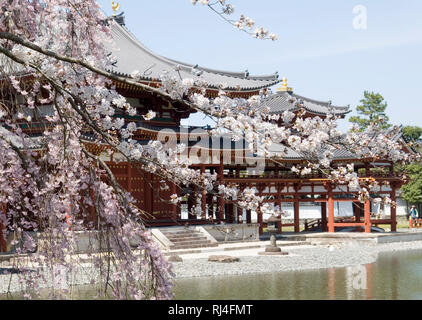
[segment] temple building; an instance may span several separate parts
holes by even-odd
[[[336,185],[321,172],[313,171],[304,177],[296,174],[290,169],[304,164],[308,158],[287,147],[275,144],[271,146],[269,158],[261,158],[251,153],[245,140],[233,141],[228,137],[214,137],[209,134],[210,127],[181,127],[181,121],[197,111],[180,101],[168,102],[158,95],[121,82],[114,82],[116,89],[139,112],[134,117],[118,113],[116,117],[124,117],[126,123],[135,122],[138,127],[134,137],[140,144],[146,144],[151,140],[163,140],[170,134],[187,145],[186,154],[192,161],[191,167],[204,172],[217,173],[219,183],[237,186],[242,189],[255,187],[260,196],[265,197],[265,202],[281,208],[286,204],[293,204],[293,223],[279,223],[279,232],[286,226],[294,227],[294,232],[300,232],[300,204],[311,203],[319,205],[321,216],[311,225],[307,225],[305,229],[333,232],[342,227],[355,227],[357,231],[370,232],[373,225],[389,224],[392,231],[396,231],[396,208],[392,206],[388,219],[374,219],[371,215],[371,204],[369,200],[362,204],[357,200],[357,190],[352,190],[346,185]],[[129,77],[134,70],[139,70],[141,83],[160,88],[160,76],[165,73],[179,77],[203,81],[206,85],[206,97],[215,98],[222,86],[229,97],[248,98],[281,83],[281,87],[265,99],[261,106],[269,108],[271,114],[278,115],[288,110],[295,113],[304,112],[306,117],[325,117],[330,113],[342,118],[351,111],[348,106],[334,106],[330,101],[322,102],[296,94],[288,85],[286,79],[279,79],[277,72],[270,75],[254,76],[247,71],[231,72],[206,68],[165,58],[150,51],[125,27],[122,16],[116,16],[111,28],[115,43],[108,48],[116,59],[109,71],[122,77]],[[162,188],[162,179],[149,172],[141,172],[130,164],[121,160],[118,154],[110,155],[106,152],[108,146],[96,143],[87,133],[83,138],[90,151],[102,157],[108,164],[121,186],[131,193],[137,202],[137,206],[145,213],[144,220],[148,227],[221,224],[251,224],[253,215],[259,225],[259,233],[263,232],[266,223],[262,213],[243,209],[233,201],[223,199],[216,190],[206,193],[191,185],[177,186],[169,182],[169,188]],[[337,150],[334,156],[334,165],[341,166],[352,162],[362,181],[373,179],[379,182],[380,188],[371,191],[372,198],[387,195],[395,202],[397,190],[403,185],[402,177],[395,176],[392,161],[377,159],[359,159],[347,150]],[[30,123],[22,123],[22,129],[35,137],[41,135],[45,127],[44,117],[54,112],[52,107],[40,106],[41,114],[35,115]],[[334,215],[334,205],[341,202],[353,203],[353,217],[337,219]],[[168,200],[173,193],[183,198],[181,206],[173,204]],[[155,118],[148,121],[141,117],[152,109],[156,114]],[[202,212],[198,215],[193,207],[198,207],[198,202]]]
[[[162,139],[164,127],[177,136],[178,142],[188,141],[188,155],[196,154],[196,161],[192,161],[192,167],[204,172],[217,173],[219,182],[227,184],[234,184],[242,188],[255,187],[261,196],[265,196],[266,202],[282,207],[284,203],[293,203],[294,211],[294,222],[290,224],[281,224],[280,229],[287,225],[293,226],[295,232],[299,232],[300,204],[308,202],[320,203],[321,216],[316,225],[323,231],[334,232],[336,228],[353,227],[370,233],[372,225],[389,224],[392,232],[396,230],[396,209],[391,206],[389,219],[376,219],[371,218],[371,205],[369,200],[363,205],[357,199],[357,192],[344,185],[335,185],[321,173],[316,171],[306,176],[300,176],[291,171],[292,166],[302,165],[305,161],[305,157],[291,149],[278,145],[272,145],[271,150],[274,155],[283,154],[276,162],[271,159],[260,159],[248,154],[248,147],[243,140],[235,142],[228,139],[208,137],[208,128],[180,127],[180,119],[186,119],[193,111],[179,102],[169,103],[162,101],[160,97],[116,82],[117,89],[141,114],[145,114],[152,106],[158,116],[147,122],[139,116],[127,121],[137,121],[138,130],[136,135],[140,143],[146,143],[151,139]],[[311,99],[296,94],[288,87],[286,79],[280,80],[276,72],[268,76],[251,76],[247,71],[237,73],[210,69],[165,58],[151,52],[126,29],[122,20],[116,19],[121,22],[113,25],[111,30],[117,46],[111,49],[116,60],[112,72],[118,75],[127,76],[136,69],[142,73],[141,82],[160,87],[159,76],[165,72],[185,78],[205,81],[207,85],[206,96],[215,98],[222,83],[225,83],[225,90],[229,96],[247,98],[282,82],[281,87],[264,101],[262,105],[269,108],[271,114],[281,114],[287,110],[297,113],[305,111],[307,117],[326,117],[329,113],[341,118],[351,111],[348,106],[334,106],[330,101],[324,102]],[[144,220],[148,226],[168,226],[173,225],[221,223],[251,223],[251,213],[218,196],[218,190],[201,196],[202,215],[196,215],[192,209],[198,201],[198,192],[194,186],[173,186],[168,190],[160,190],[160,179],[146,172],[143,179],[129,164],[123,162],[115,163],[109,158],[111,166],[120,183],[137,199],[139,207],[151,215]],[[389,160],[359,159],[347,150],[337,150],[334,156],[334,162],[338,166],[353,163],[362,180],[369,179],[376,179],[381,187],[373,193],[373,197],[388,195],[394,202],[397,190],[403,182],[401,178],[394,175],[393,164]],[[354,216],[348,219],[334,217],[334,204],[339,202],[354,203]],[[183,197],[187,215],[182,218],[182,209],[164,200],[176,193]],[[261,234],[265,224],[262,214],[256,213]],[[260,172],[254,171],[257,161],[263,164]],[[313,226],[306,226],[311,231]]]

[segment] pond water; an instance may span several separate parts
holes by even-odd
[[[278,273],[241,276],[233,276],[198,279],[182,279],[177,281],[174,292],[176,300],[214,300],[218,299],[227,300],[305,300],[312,299],[317,300],[340,299],[375,299],[380,300],[384,299],[395,300],[401,299],[422,300],[422,250],[380,254],[377,262],[365,266],[349,268],[325,269],[310,271],[282,272]]]
[[[177,280],[174,290],[175,299],[180,300],[308,300],[353,299],[402,300],[406,299],[413,300],[422,300],[422,249],[410,251],[380,254],[375,263],[358,267],[314,270],[240,276],[214,277]],[[73,299],[89,300],[94,299],[96,293],[91,286],[78,286],[73,289]],[[0,294],[0,299],[22,299],[21,294],[13,294],[11,298]]]

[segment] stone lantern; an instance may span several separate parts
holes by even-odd
[[[281,223],[281,218],[273,215],[267,220],[267,229],[270,234],[271,245],[266,247],[265,252],[259,253],[262,254],[267,254],[272,255],[270,254],[277,255],[286,255],[289,253],[285,252],[281,252],[281,248],[277,247],[276,238],[276,236],[275,236],[278,231],[278,224]]]
[[[277,247],[275,234],[278,232],[278,223],[281,222],[280,219],[273,215],[267,220],[267,230],[270,234],[270,239],[271,245],[267,247],[265,251],[268,252],[281,252],[281,248]]]

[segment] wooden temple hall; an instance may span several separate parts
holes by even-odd
[[[306,176],[298,176],[291,171],[291,166],[297,166],[304,163],[304,158],[292,150],[279,145],[272,146],[274,153],[283,153],[283,157],[276,161],[255,158],[248,154],[247,147],[243,141],[233,142],[229,139],[217,138],[209,138],[207,127],[182,127],[179,122],[194,112],[180,102],[166,103],[159,96],[142,91],[120,83],[116,83],[117,90],[133,105],[137,107],[139,114],[145,114],[152,108],[157,114],[156,118],[146,122],[141,116],[125,119],[129,122],[135,121],[138,128],[136,137],[140,143],[146,143],[152,139],[163,139],[163,129],[173,133],[179,141],[187,142],[189,155],[195,155],[191,166],[204,172],[217,173],[219,182],[240,186],[240,188],[255,187],[261,196],[265,196],[265,201],[283,208],[283,204],[293,203],[294,213],[293,223],[279,223],[279,232],[285,226],[293,226],[295,232],[300,232],[300,204],[311,202],[320,206],[321,216],[313,225],[307,225],[305,229],[333,232],[344,227],[356,227],[357,231],[371,232],[371,225],[387,224],[391,225],[391,231],[396,231],[396,209],[391,206],[389,219],[374,219],[371,215],[371,201],[361,204],[357,199],[357,192],[344,185],[334,185],[323,175],[316,171]],[[306,111],[306,117],[324,117],[331,112],[342,118],[350,111],[348,107],[333,106],[330,102],[322,102],[297,95],[288,87],[285,79],[279,81],[277,73],[267,76],[251,76],[247,71],[238,73],[214,70],[165,58],[151,52],[125,27],[123,17],[118,17],[112,27],[113,36],[119,49],[110,48],[116,60],[112,72],[127,77],[134,69],[143,72],[142,82],[155,86],[160,86],[159,76],[165,71],[178,76],[176,66],[182,78],[202,79],[209,84],[206,93],[209,97],[216,97],[220,83],[224,83],[229,96],[247,98],[281,82],[281,87],[265,101],[264,105],[270,108],[272,114],[282,113],[287,110],[299,113],[299,108]],[[147,172],[141,177],[129,164],[122,162],[115,163],[108,157],[109,163],[118,180],[137,200],[137,205],[149,214],[145,219],[148,226],[194,225],[216,223],[252,223],[252,216],[256,216],[261,234],[266,223],[262,214],[258,212],[253,214],[218,196],[218,191],[210,192],[198,199],[198,191],[192,186],[172,186],[167,190],[163,190],[159,178]],[[377,160],[375,164],[372,159],[358,159],[348,152],[340,149],[335,155],[335,163],[339,165],[353,163],[362,181],[369,179],[376,179],[381,187],[373,191],[372,198],[388,195],[394,201],[402,182],[401,178],[394,175],[392,162]],[[334,205],[338,202],[346,202],[353,203],[353,217],[343,218],[334,216]],[[173,205],[168,200],[171,195],[176,193],[183,198],[183,215],[180,206]],[[201,214],[195,214],[192,209],[200,202]]]
[[[276,160],[260,158],[252,154],[244,141],[232,142],[230,138],[209,136],[209,127],[183,127],[180,122],[195,112],[182,102],[166,102],[158,95],[115,81],[116,88],[138,112],[137,116],[130,117],[124,114],[117,114],[116,117],[124,117],[126,123],[135,122],[137,127],[135,138],[141,145],[153,140],[165,140],[170,131],[178,142],[185,143],[187,152],[192,162],[192,167],[205,172],[216,173],[219,182],[229,185],[237,185],[240,189],[255,188],[260,196],[265,197],[265,202],[282,208],[288,204],[293,207],[293,218],[290,222],[282,219],[278,226],[280,233],[285,226],[294,227],[295,232],[300,232],[301,204],[312,203],[320,206],[321,216],[311,225],[307,224],[306,229],[333,232],[343,227],[354,227],[359,231],[371,232],[371,225],[390,224],[392,232],[396,230],[396,209],[391,206],[389,219],[374,219],[371,215],[371,202],[361,204],[357,199],[357,192],[344,185],[334,185],[322,174],[315,171],[306,176],[297,176],[290,168],[306,163],[303,156],[281,145],[273,145],[271,151],[275,155],[282,153]],[[281,86],[275,94],[269,95],[262,105],[270,108],[271,114],[280,114],[287,110],[297,113],[304,110],[306,117],[326,117],[329,112],[343,118],[349,111],[349,107],[332,106],[330,102],[321,102],[298,95],[289,88],[285,79],[280,80],[277,73],[265,76],[253,76],[247,71],[237,73],[210,69],[169,59],[152,53],[124,26],[123,16],[115,16],[116,23],[110,24],[116,45],[110,45],[109,49],[115,59],[111,72],[127,78],[135,69],[142,73],[141,82],[154,87],[160,87],[160,76],[165,72],[178,77],[202,80],[207,83],[206,96],[216,97],[221,84],[225,84],[225,90],[229,96],[247,98],[275,85]],[[169,188],[163,188],[162,179],[148,172],[141,172],[127,163],[118,161],[119,154],[110,155],[105,151],[106,146],[96,144],[88,132],[84,140],[88,148],[99,155],[107,162],[121,185],[136,199],[138,207],[146,213],[144,219],[148,227],[169,226],[231,224],[246,224],[258,222],[260,234],[266,225],[266,219],[261,212],[251,212],[238,207],[235,201],[225,201],[216,190],[206,193],[190,185],[177,186],[169,182]],[[388,194],[394,202],[402,178],[394,176],[393,164],[387,161],[368,159],[358,159],[344,149],[335,153],[335,162],[339,165],[353,163],[362,180],[376,179],[381,187],[372,191],[373,198]],[[45,128],[45,117],[53,112],[53,106],[36,104],[41,113],[30,113],[33,121],[21,124],[24,132],[35,137],[39,136]],[[346,218],[335,217],[334,205],[339,202],[354,203],[354,216]],[[169,200],[174,193],[183,198],[182,205],[174,205]],[[147,121],[142,117],[151,109],[157,113],[154,119]],[[200,213],[193,208],[201,208]]]

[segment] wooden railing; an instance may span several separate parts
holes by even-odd
[[[319,228],[322,227],[322,220],[320,219],[314,219],[312,220],[305,220],[304,227],[304,231],[314,231]]]

